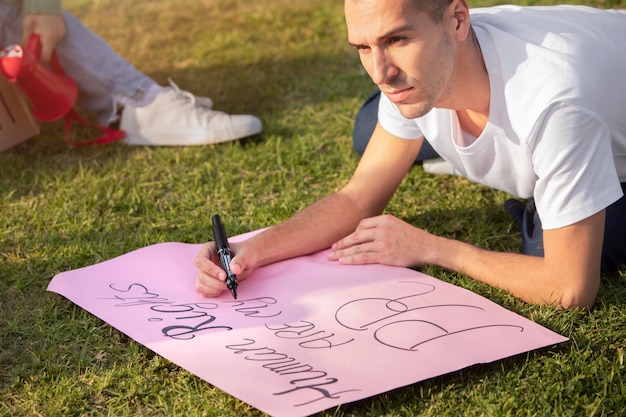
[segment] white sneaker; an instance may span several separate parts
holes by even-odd
[[[231,115],[211,109],[212,101],[207,98],[199,98],[186,91],[182,91],[170,80],[171,87],[156,96],[153,102],[147,106],[137,107],[126,105],[121,114],[120,129],[127,133],[123,143],[130,145],[161,146],[184,146],[213,144],[230,141],[258,134],[262,131],[262,124],[259,119],[251,115]]]
[[[441,174],[454,175],[463,176],[460,172],[456,170],[452,164],[442,158],[435,158],[422,161],[422,166],[425,172],[433,174]]]

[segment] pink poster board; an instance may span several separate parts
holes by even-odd
[[[532,350],[560,343],[567,339],[474,293],[410,269],[377,265],[347,266],[328,261],[324,252],[263,267],[239,285],[237,301],[227,291],[217,299],[204,298],[195,291],[196,268],[193,261],[201,245],[161,242],[98,264],[56,275],[47,289],[62,295],[158,354],[245,402],[272,416],[304,416],[478,364],[487,363]]]

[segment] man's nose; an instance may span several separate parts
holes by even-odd
[[[372,70],[370,76],[375,84],[380,85],[384,84],[387,80],[396,75],[397,71],[395,67],[392,63],[389,56],[387,55],[385,51],[373,51],[372,56]]]

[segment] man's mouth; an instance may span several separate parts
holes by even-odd
[[[407,87],[409,88],[399,89],[394,89],[382,92],[388,97],[390,101],[394,103],[398,103],[402,101],[411,93],[413,89],[412,87]]]

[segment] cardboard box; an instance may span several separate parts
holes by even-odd
[[[8,149],[18,144],[23,142],[39,133],[39,125],[32,115],[27,100],[19,89],[16,84],[9,82],[4,76],[0,75],[0,152]]]

